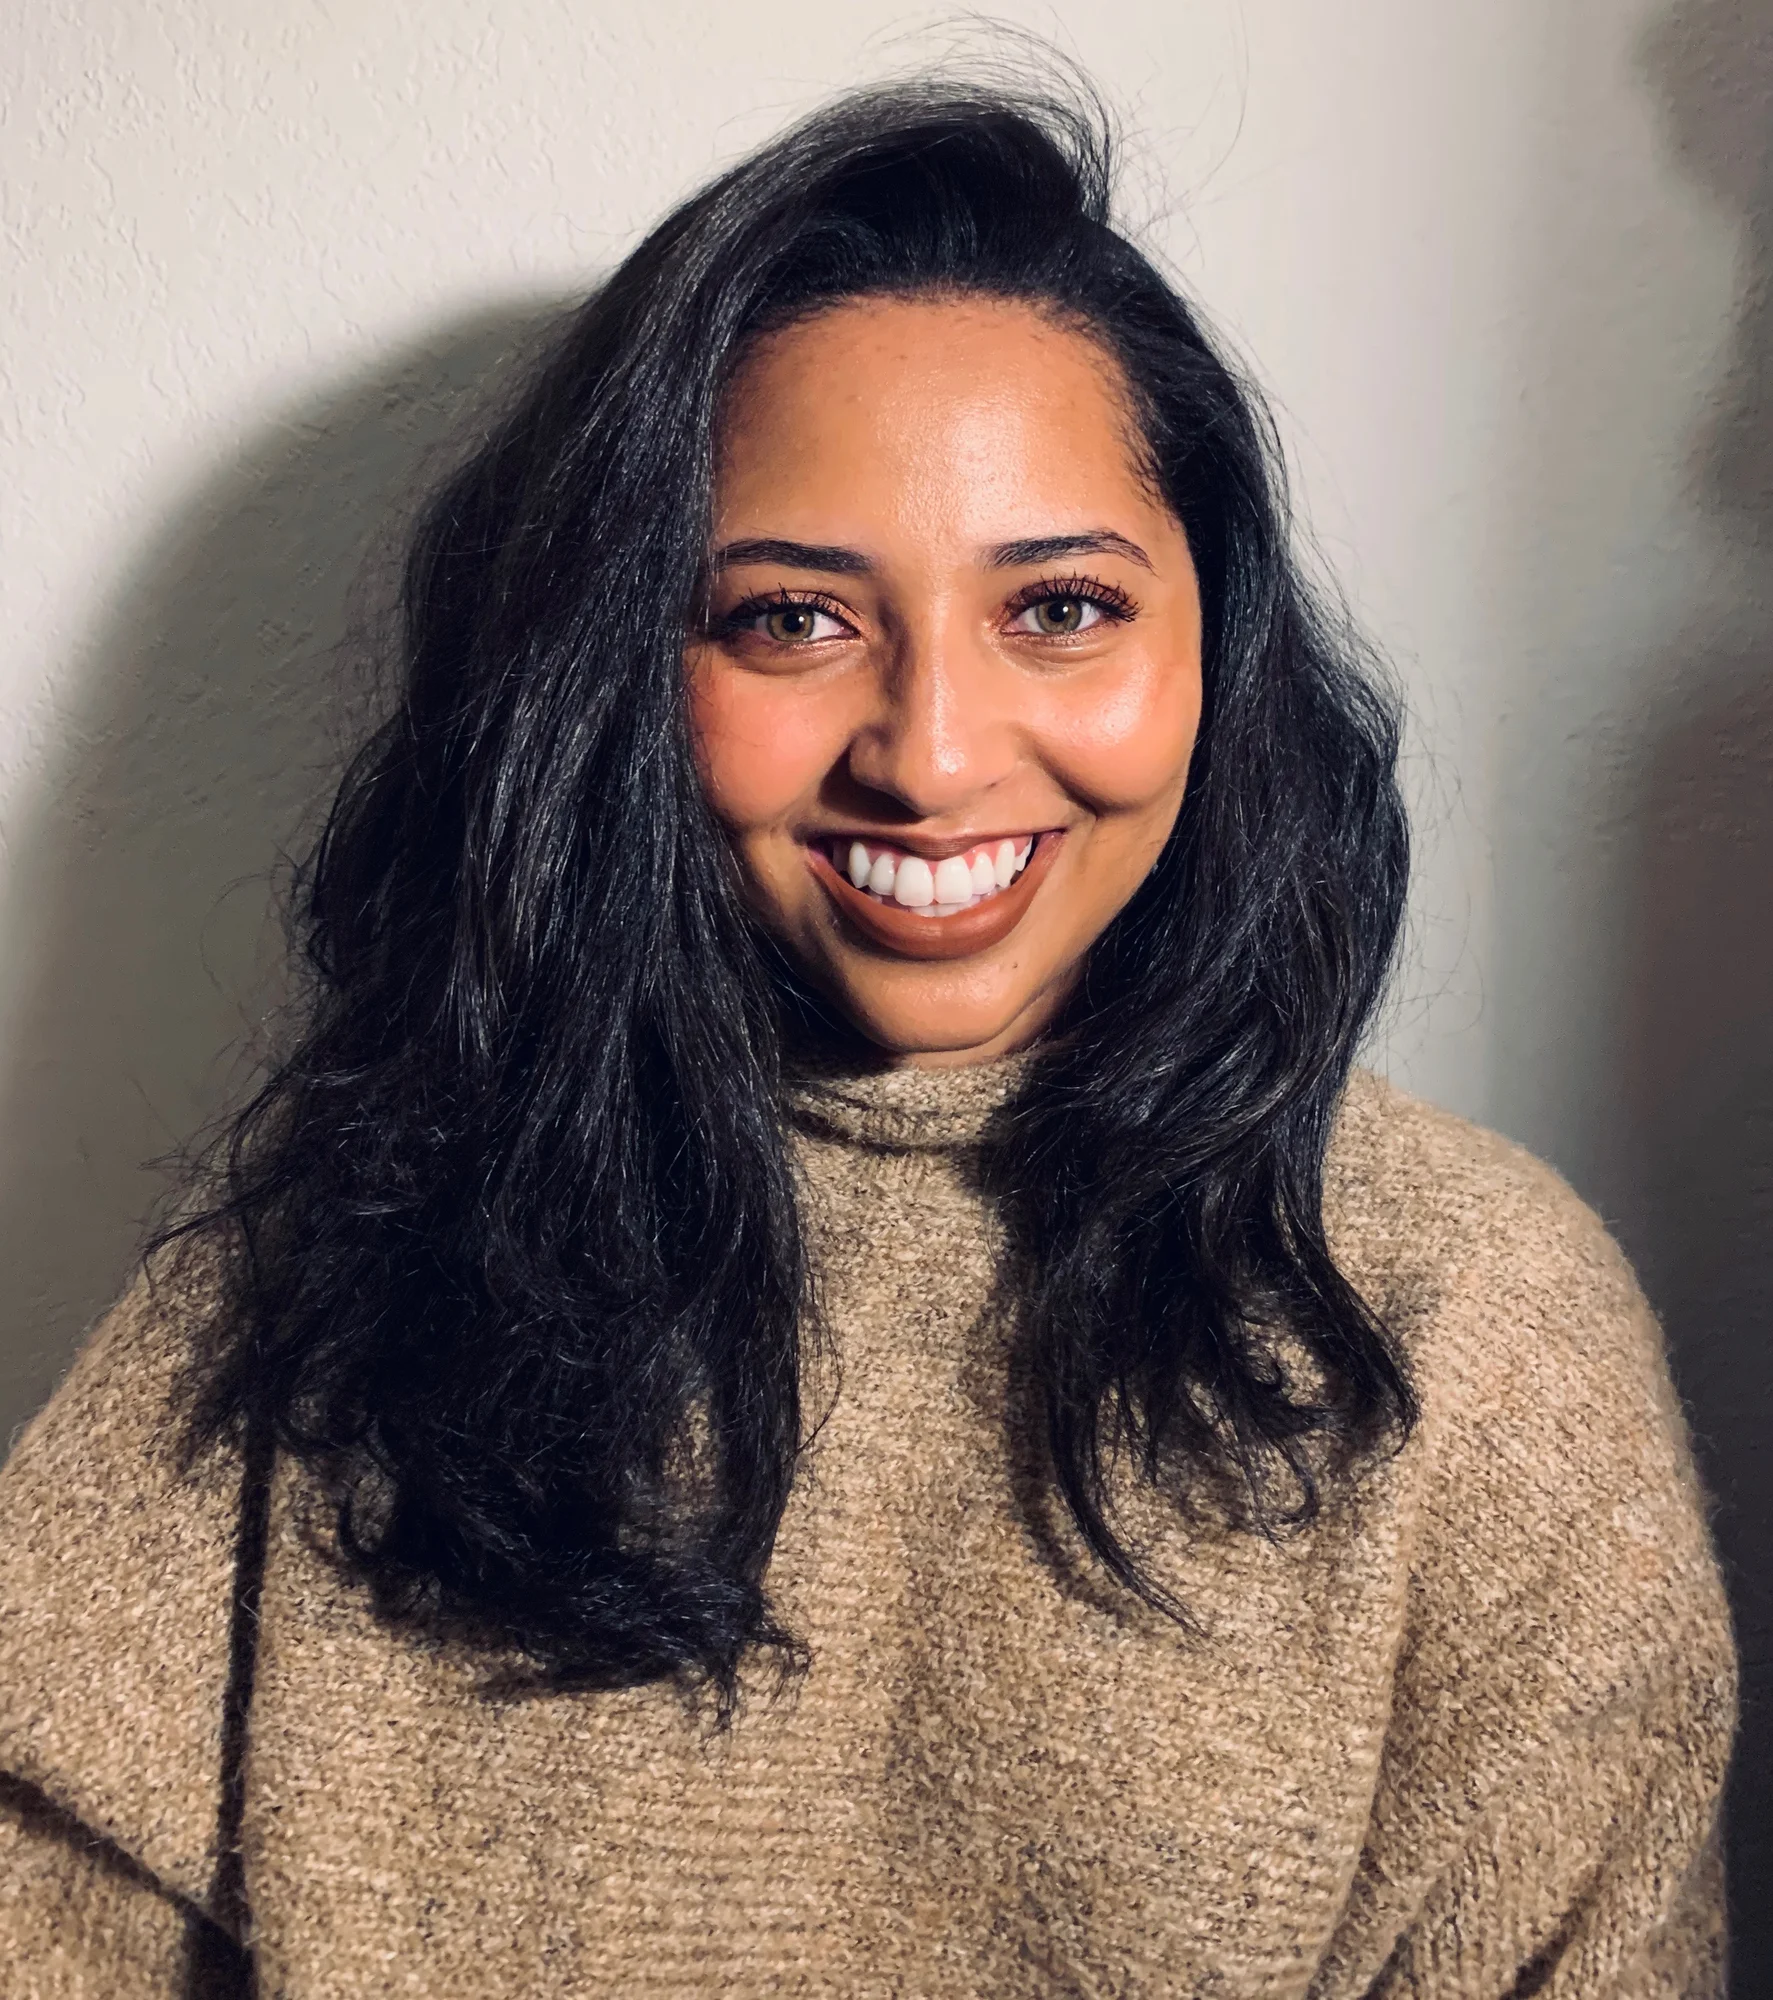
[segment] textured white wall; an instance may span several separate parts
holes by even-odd
[[[1075,0],[997,9],[1082,54],[1135,128],[1129,201],[1277,396],[1314,530],[1412,690],[1423,854],[1413,954],[1387,1058],[1414,1085],[1550,1154],[1621,1227],[1667,1314],[1738,1556],[1773,1542],[1766,1469],[1773,1157],[1769,599],[1773,0]],[[327,709],[361,555],[488,377],[671,198],[831,87],[942,49],[946,34],[883,0],[617,5],[610,0],[42,0],[9,12],[1,179],[7,264],[0,693],[0,1435],[33,1405],[123,1273],[155,1180],[140,1169],[214,1105],[267,965],[262,877],[331,763]],[[1768,1602],[1746,1580],[1743,1618],[1764,1658]]]

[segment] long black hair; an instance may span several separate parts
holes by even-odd
[[[1314,1510],[1324,1447],[1374,1446],[1413,1414],[1402,1360],[1326,1247],[1322,1167],[1339,1094],[1394,952],[1407,870],[1394,712],[1346,629],[1306,587],[1291,549],[1274,438],[1259,401],[1152,263],[1112,226],[1110,126],[1086,93],[1050,101],[940,79],[855,93],[805,120],[671,212],[574,316],[530,387],[429,507],[409,554],[398,703],[347,774],[293,904],[310,990],[300,1036],[222,1142],[201,1227],[227,1240],[228,1305],[207,1363],[199,1433],[251,1425],[337,1482],[341,1548],[390,1611],[447,1616],[520,1651],[547,1685],[708,1682],[729,1700],[747,1648],[790,1644],[771,1616],[765,1572],[802,1443],[799,1347],[811,1292],[782,1117],[786,976],[744,909],[731,856],[703,798],[685,714],[683,652],[705,577],[713,438],[724,385],[757,334],[856,295],[971,293],[1027,302],[1096,337],[1125,371],[1151,473],[1188,533],[1205,605],[1205,712],[1180,821],[1150,877],[1093,949],[1074,1004],[1004,1116],[988,1172],[1028,1263],[1019,1295],[1053,1481],[1094,1553],[1130,1589],[1169,1602],[1114,1528],[1109,1459],[1240,1474],[1263,1521]],[[1308,1356],[1305,1378],[1276,1362],[1277,1326]]]

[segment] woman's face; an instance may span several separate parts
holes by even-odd
[[[1014,302],[858,300],[763,340],[747,359],[726,402],[717,464],[709,619],[688,657],[692,713],[706,793],[734,842],[755,908],[813,981],[872,1042],[926,1066],[985,1060],[1035,1038],[1062,1003],[1091,944],[1133,894],[1165,844],[1182,798],[1201,707],[1201,611],[1185,532],[1141,475],[1128,399],[1116,366],[1092,340]]]

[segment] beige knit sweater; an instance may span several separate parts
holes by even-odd
[[[1210,1505],[1132,1504],[1155,1565],[1197,1615],[1192,1635],[1141,1611],[1091,1573],[1014,1443],[1016,1397],[992,1290],[995,1227],[970,1184],[969,1145],[1005,1083],[1003,1068],[834,1083],[807,1093],[799,1142],[842,1380],[785,1520],[770,1585],[812,1661],[795,1695],[756,1694],[721,1738],[663,1690],[523,1700],[486,1697],[485,1661],[386,1631],[332,1564],[305,1479],[278,1471],[258,1630],[232,1617],[241,1470],[219,1453],[181,1480],[165,1401],[201,1291],[171,1279],[109,1318],[0,1478],[0,1985],[7,1995],[180,1996],[245,1990],[229,1932],[248,1941],[261,2000],[531,1996],[1130,1996],[1459,1996],[1714,1996],[1722,1990],[1716,1811],[1735,1698],[1728,1623],[1656,1328],[1604,1230],[1552,1173],[1504,1142],[1361,1078],[1351,1091],[1333,1153],[1332,1231],[1344,1263],[1409,1346],[1426,1414],[1415,1439],[1307,1532],[1275,1544],[1226,1526]],[[226,1721],[233,1664],[256,1663],[249,1719]]]

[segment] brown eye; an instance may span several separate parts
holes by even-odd
[[[1025,607],[1015,622],[1021,629],[1045,636],[1071,636],[1092,628],[1103,616],[1099,606],[1084,597],[1058,595],[1045,598]]]
[[[772,642],[791,646],[841,636],[845,628],[837,618],[816,604],[784,602],[742,613],[734,623],[748,626]]]
[[[808,606],[788,606],[771,611],[765,618],[765,629],[770,637],[783,642],[802,641],[811,638],[815,633],[817,613]]]

